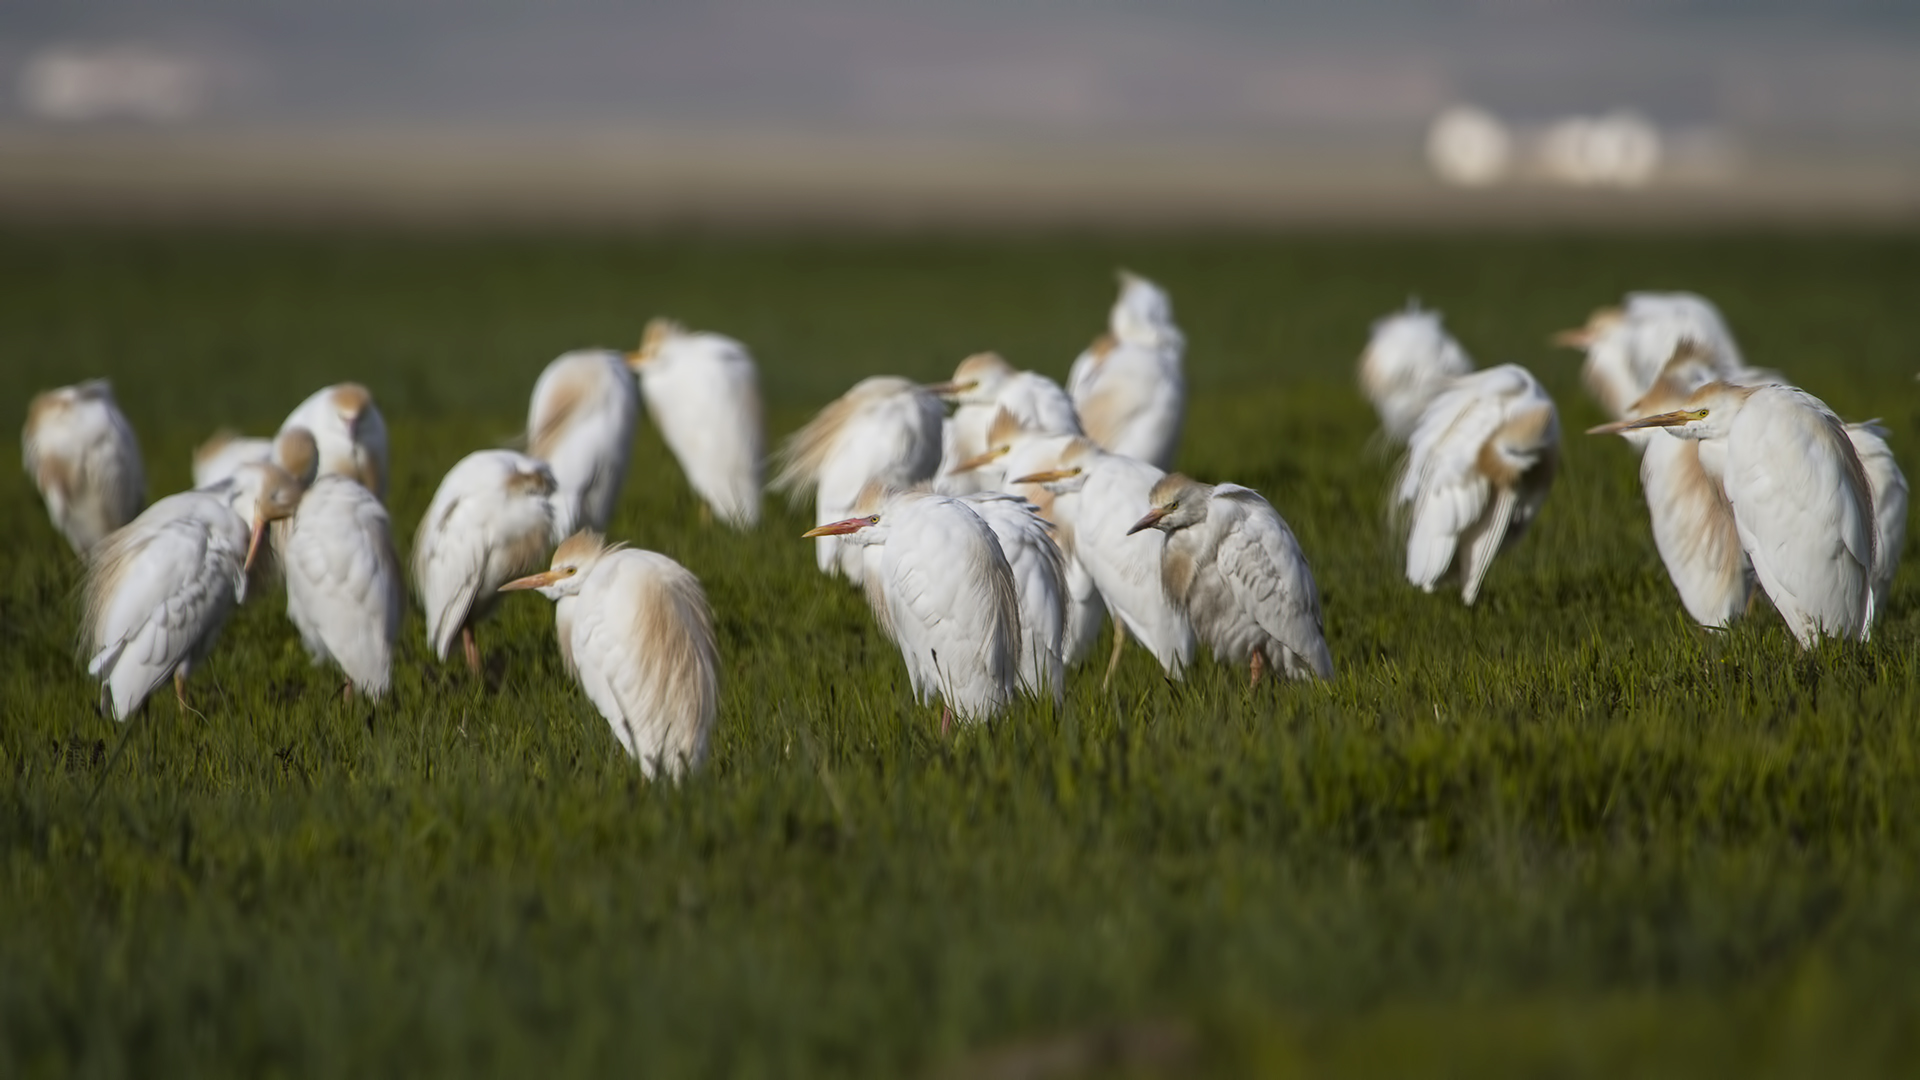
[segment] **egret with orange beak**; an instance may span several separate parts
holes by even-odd
[[[1720,483],[1731,508],[1740,542],[1761,586],[1804,648],[1825,636],[1866,639],[1874,611],[1875,526],[1869,481],[1844,425],[1822,402],[1798,389],[1778,385],[1740,386],[1713,381],[1694,391],[1680,409],[1592,428],[1590,433],[1609,434],[1659,428],[1674,437],[1702,442],[1701,462]]]
[[[300,498],[299,485],[276,465],[252,463],[218,486],[176,494],[158,501],[127,526],[111,535],[90,553],[83,589],[82,639],[91,651],[87,673],[101,681],[101,701],[122,722],[135,712],[159,684],[171,677],[180,706],[185,709],[185,682],[190,668],[208,653],[230,612],[244,598],[247,574],[258,555],[267,526],[294,513]]]
[[[534,589],[556,602],[556,622],[563,658],[576,680],[646,776],[676,778],[701,764],[707,752],[718,707],[719,663],[711,613],[697,578],[667,555],[606,543],[598,533],[580,532],[562,542],[555,551],[551,569],[506,583],[500,591]]]

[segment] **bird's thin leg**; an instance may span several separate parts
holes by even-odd
[[[1114,629],[1114,642],[1109,664],[1102,682],[1102,693],[1106,691],[1117,668],[1126,639],[1126,633],[1124,623],[1117,618],[1113,621]]]
[[[187,704],[185,692],[185,672],[180,668],[176,668],[173,674],[173,681],[177,704],[183,716],[191,710]]]
[[[355,696],[353,683],[349,680],[344,683],[341,693],[342,702],[350,705],[353,701]]]
[[[472,675],[478,676],[481,672],[479,653],[475,636],[471,626],[467,625],[462,628],[461,638],[466,665]]]
[[[1250,663],[1250,689],[1259,685],[1264,675],[1266,667],[1263,652],[1256,648],[1252,653]]]
[[[941,733],[943,737],[949,734],[952,723],[952,712],[950,706],[943,703],[941,722]]]

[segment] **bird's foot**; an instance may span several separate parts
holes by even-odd
[[[1265,674],[1266,666],[1263,653],[1256,648],[1252,653],[1250,664],[1250,676],[1249,689],[1257,687],[1261,682]]]

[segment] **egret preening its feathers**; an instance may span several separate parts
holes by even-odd
[[[324,463],[285,527],[278,554],[287,586],[287,609],[314,664],[332,661],[348,678],[347,694],[360,693],[377,701],[390,686],[392,657],[403,605],[401,571],[393,546],[389,517],[377,496],[351,472],[327,472]],[[334,469],[351,468],[349,460],[332,459]]]
[[[1361,386],[1379,415],[1387,438],[1402,443],[1410,436],[1424,409],[1453,379],[1473,371],[1472,363],[1460,345],[1443,328],[1440,313],[1421,309],[1411,302],[1406,310],[1376,321],[1361,357],[1359,371]]]
[[[145,502],[146,486],[142,458],[130,423],[118,408],[108,381],[99,379],[40,393],[30,404],[22,440],[24,466],[44,501],[53,525],[81,557],[110,534],[136,518]]]
[[[304,426],[314,437],[319,456],[319,472],[324,475],[338,475],[353,478],[379,499],[384,500],[388,481],[388,441],[384,420],[367,388],[357,383],[342,383],[318,390],[292,412],[280,430]]]
[[[1330,678],[1334,668],[1325,638],[1317,585],[1298,541],[1284,519],[1259,493],[1235,484],[1205,485],[1177,473],[1156,481],[1149,496],[1150,509],[1127,532],[1156,529],[1167,535],[1161,558],[1162,587],[1190,618],[1195,634],[1222,661],[1249,666],[1250,684],[1257,685],[1268,668],[1290,679]]]
[[[929,704],[936,696],[943,702],[943,729],[951,714],[967,721],[985,721],[1005,710],[1020,681],[1021,612],[1013,573],[991,527],[961,499],[908,490],[885,500],[878,512],[822,524],[802,535],[811,538],[844,537],[845,550],[857,553],[867,546],[884,546],[877,569],[881,588],[867,592],[870,600],[885,603],[883,618],[901,652],[916,699]]]
[[[554,502],[555,543],[581,529],[605,530],[627,474],[639,408],[639,392],[624,356],[608,349],[569,351],[548,364],[536,381],[530,404],[526,435],[527,454],[548,464],[557,484]]]
[[[1141,460],[1163,470],[1171,467],[1178,446],[1184,418],[1184,336],[1172,320],[1170,300],[1164,290],[1148,280],[1124,271],[1120,273],[1121,292],[1110,313],[1110,334],[1099,339],[1076,359],[1069,375],[1068,392],[1086,436],[1107,451]]]
[[[90,654],[87,672],[101,681],[102,701],[119,721],[131,715],[164,680],[173,677],[177,697],[184,708],[184,685],[190,666],[206,655],[230,612],[244,597],[246,576],[257,556],[267,525],[293,514],[301,498],[297,482],[272,464],[251,464],[214,488],[183,492],[158,501],[128,525],[112,534],[90,553],[83,591],[82,639]]]
[[[654,552],[607,544],[597,533],[580,532],[562,542],[554,552],[552,569],[502,584],[501,591],[534,589],[556,602],[556,625],[569,671],[647,776],[677,777],[704,761],[717,711],[719,662],[711,614],[698,580],[676,561]]]
[[[1694,391],[1681,409],[1593,428],[1595,434],[1664,427],[1674,437],[1703,442],[1702,462],[1721,483],[1731,509],[1742,548],[1760,584],[1804,648],[1825,636],[1864,639],[1869,633],[1874,608],[1875,526],[1870,484],[1846,428],[1823,403],[1798,389],[1775,385],[1752,387],[1713,382]]]
[[[426,638],[437,659],[445,660],[456,637],[460,639],[468,669],[477,674],[481,665],[473,628],[497,604],[500,586],[543,565],[552,550],[554,477],[545,462],[512,450],[480,450],[460,460],[441,482],[416,534],[412,561],[414,581],[426,618]]]
[[[764,449],[762,410],[755,364],[742,343],[715,333],[691,333],[669,320],[656,319],[648,324],[640,349],[628,356],[654,424],[675,456],[694,491],[719,518],[735,528],[749,528],[759,523]]]
[[[1450,573],[1460,580],[1463,600],[1472,605],[1496,554],[1522,537],[1544,502],[1557,469],[1559,428],[1554,404],[1532,374],[1517,365],[1502,365],[1459,378],[1429,404],[1412,434],[1394,500],[1408,516],[1406,577],[1429,593]]]
[[[889,488],[906,489],[932,478],[940,464],[944,413],[939,398],[925,387],[900,377],[876,376],[860,381],[786,441],[774,487],[787,491],[796,502],[814,496],[816,523],[827,524],[847,519],[864,486],[875,481]],[[839,543],[838,534],[827,534],[816,549],[817,566],[824,572],[837,572],[859,585],[864,563],[856,547]]]

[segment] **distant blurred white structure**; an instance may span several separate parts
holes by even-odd
[[[1430,126],[1426,147],[1429,164],[1443,181],[1463,186],[1483,186],[1498,182],[1506,176],[1511,163],[1513,140],[1506,126],[1489,112],[1469,106],[1454,106],[1442,112]]]
[[[1654,179],[1664,157],[1661,133],[1651,122],[1633,112],[1617,111],[1598,117],[1577,116],[1555,122],[1536,134],[1516,133],[1494,115],[1475,107],[1457,106],[1440,113],[1429,128],[1426,149],[1430,167],[1443,182],[1463,186],[1485,186],[1518,177],[1579,186],[1643,187]]]
[[[156,122],[180,121],[191,117],[201,108],[208,81],[205,66],[191,59],[141,46],[96,48],[49,47],[33,55],[24,66],[19,87],[23,108],[35,118],[64,122],[127,118]]]

